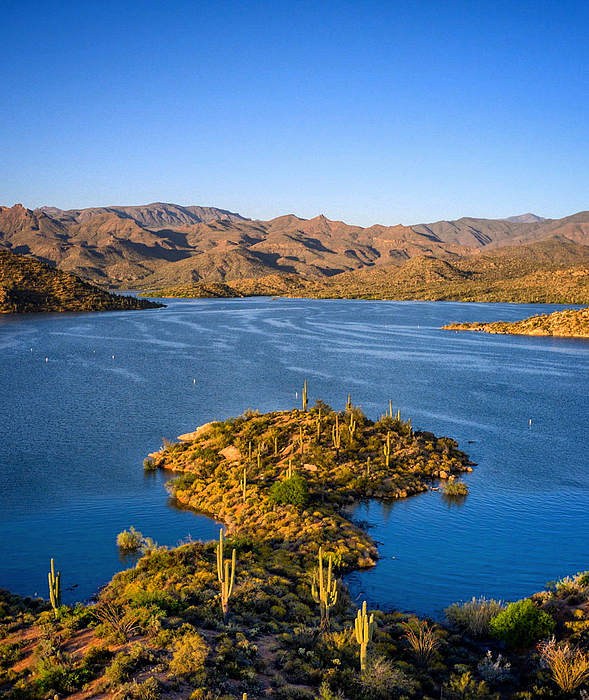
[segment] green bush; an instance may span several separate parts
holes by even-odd
[[[121,652],[117,653],[113,660],[111,665],[106,669],[104,676],[110,687],[115,688],[128,680],[133,672],[151,662],[151,654],[140,644],[135,644],[130,647],[128,652]]]
[[[306,504],[308,500],[308,488],[305,480],[302,476],[295,475],[293,477],[280,481],[274,483],[270,489],[269,498],[271,502],[279,504],[288,504],[298,506],[302,506]]]
[[[142,533],[135,530],[135,529],[132,525],[129,530],[126,530],[118,534],[116,540],[117,545],[121,550],[128,551],[137,551],[142,547],[143,541]]]
[[[22,645],[21,643],[4,643],[0,645],[0,667],[8,667],[20,659]]]
[[[182,637],[174,642],[173,647],[173,656],[169,663],[169,668],[172,673],[179,676],[199,676],[203,674],[204,670],[204,666],[207,654],[207,647],[201,636],[187,625],[187,630]]]
[[[510,605],[490,621],[489,626],[491,634],[513,648],[524,648],[529,647],[540,640],[551,635],[555,627],[555,622],[547,613],[538,609],[530,599],[523,599]]]
[[[442,487],[443,494],[448,497],[464,497],[468,495],[469,491],[468,485],[463,482],[457,481],[450,481],[445,484]]]

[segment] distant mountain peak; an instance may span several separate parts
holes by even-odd
[[[516,223],[540,223],[546,220],[546,218],[536,215],[530,212],[524,214],[510,217],[501,220]]]

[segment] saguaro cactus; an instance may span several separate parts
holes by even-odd
[[[383,451],[385,458],[386,468],[389,468],[391,452],[391,435],[389,431],[387,434],[387,439],[385,444],[383,447]]]
[[[321,625],[322,629],[329,630],[329,610],[336,604],[338,596],[337,583],[332,574],[332,554],[329,555],[329,561],[327,573],[325,573],[323,566],[323,556],[322,547],[320,547],[318,555],[318,569],[313,573],[312,588],[312,595],[316,603],[320,604]]]
[[[366,464],[366,477],[369,477],[370,475],[371,460],[370,455],[367,459]]]
[[[61,572],[59,571],[55,575],[54,563],[54,559],[51,557],[50,566],[50,571],[48,574],[50,601],[56,617],[58,609],[61,605]]]
[[[291,479],[293,475],[292,462],[292,458],[289,457],[288,464],[287,474],[286,478],[289,479]]]
[[[307,390],[307,380],[305,380],[304,383],[302,394],[302,408],[305,413],[307,410],[308,401]]]
[[[236,565],[236,550],[234,549],[232,553],[231,566],[229,561],[224,561],[223,534],[222,528],[220,531],[219,544],[217,547],[217,567],[218,579],[220,586],[220,594],[222,611],[224,620],[227,621],[228,609],[228,603],[233,591]]]
[[[317,443],[319,443],[321,435],[322,425],[322,415],[321,408],[319,408],[318,413],[316,420],[316,439]]]
[[[355,622],[355,638],[360,647],[360,661],[361,671],[364,671],[366,667],[367,651],[368,644],[372,639],[374,627],[374,614],[371,614],[369,618],[366,609],[366,601],[363,601],[362,610],[358,610]]]
[[[247,484],[247,469],[245,466],[243,470],[243,475],[241,481],[243,500],[244,504],[246,502]]]
[[[335,424],[332,428],[332,435],[333,445],[336,450],[336,456],[339,463],[339,452],[341,445],[341,435],[339,427],[339,418],[337,414],[336,415]]]
[[[350,440],[353,440],[356,430],[357,426],[357,422],[355,417],[352,415],[350,415],[350,421],[348,427],[350,438]]]
[[[303,427],[299,425],[299,438],[301,454],[304,454],[305,449],[304,440]]]
[[[348,394],[347,399],[346,406],[346,410],[349,411],[353,408],[352,407],[351,394]]]

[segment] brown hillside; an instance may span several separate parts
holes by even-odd
[[[584,212],[556,221],[524,216],[513,221],[468,218],[411,226],[354,226],[320,216],[307,220],[289,214],[269,221],[249,220],[224,210],[156,203],[139,207],[110,207],[64,211],[49,207],[31,211],[19,205],[9,209],[0,207],[0,247],[29,254],[102,285],[123,288],[166,287],[197,282],[223,283],[240,279],[255,279],[274,274],[300,276],[302,281],[326,279],[366,269],[368,276],[356,279],[359,285],[369,285],[370,289],[359,289],[354,293],[373,295],[386,286],[391,271],[372,277],[368,270],[398,266],[413,257],[445,260],[451,264],[460,257],[506,247],[520,246],[554,236],[583,244],[589,243],[589,212]],[[351,289],[353,277],[342,277],[328,293],[336,293],[342,284]],[[424,274],[442,275],[440,266]]]
[[[124,310],[154,308],[162,305],[142,299],[110,294],[68,273],[55,269],[44,263],[22,255],[18,255],[4,250],[0,250],[0,313],[19,313],[49,311],[87,311]]]

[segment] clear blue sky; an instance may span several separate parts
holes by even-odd
[[[495,218],[531,211],[547,217],[561,217],[589,207],[589,1],[421,0],[393,1],[306,0],[231,2],[18,1],[0,0],[2,35],[0,43],[0,204],[55,205],[63,208],[165,202],[219,206],[262,220],[290,212],[308,218],[319,214],[361,225],[423,222],[469,215]]]

